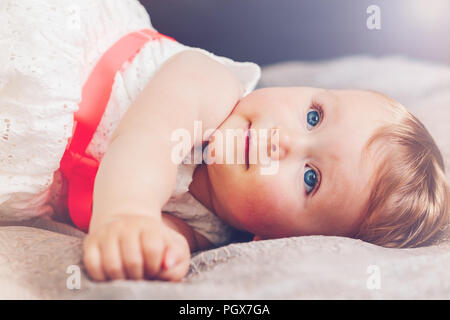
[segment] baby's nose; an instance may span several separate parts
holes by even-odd
[[[269,156],[273,160],[281,160],[285,158],[289,152],[291,143],[291,138],[289,133],[287,129],[273,128],[271,132],[268,145],[269,150],[268,151]]]

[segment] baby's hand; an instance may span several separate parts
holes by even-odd
[[[190,260],[190,251],[188,243],[184,236],[167,226],[163,222],[151,217],[132,215],[122,215],[112,222],[99,227],[91,232],[85,237],[83,245],[83,260],[88,272],[93,279],[98,281],[122,279],[141,279],[145,278],[178,281],[182,279],[188,271]]]

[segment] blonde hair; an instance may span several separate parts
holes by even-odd
[[[449,212],[449,190],[444,171],[444,162],[441,154],[432,137],[422,123],[401,105],[387,98],[394,116],[393,120],[379,128],[369,140],[366,145],[366,150],[372,149],[375,143],[382,148],[376,148],[378,152],[382,152],[382,158],[372,179],[372,187],[365,219],[360,226],[359,231],[354,237],[380,246],[401,248],[427,245],[444,225],[450,223]]]

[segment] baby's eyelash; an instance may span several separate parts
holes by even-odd
[[[320,116],[320,122],[322,122],[324,114],[322,105],[319,103],[315,101],[313,101],[310,106],[309,110],[314,110],[318,112]]]

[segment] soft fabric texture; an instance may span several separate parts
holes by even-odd
[[[81,246],[83,233],[69,226],[42,219],[33,219],[26,222],[15,223],[16,226],[0,226],[0,298],[61,299],[70,298],[115,299],[366,299],[450,299],[450,227],[445,229],[436,237],[432,246],[410,249],[388,249],[357,240],[339,237],[311,236],[232,244],[220,248],[197,253],[192,258],[189,272],[181,283],[170,283],[159,281],[119,281],[98,284],[90,281],[85,273],[81,276],[81,290],[67,290],[66,282],[70,274],[66,273],[68,266],[73,264],[81,266]],[[333,60],[311,63],[296,62],[279,64],[263,69],[262,86],[288,86],[298,85],[337,88],[368,88],[386,93],[406,105],[425,123],[441,148],[448,168],[450,157],[450,125],[450,68],[400,57],[375,58],[362,56],[356,56]],[[380,273],[380,289],[372,289],[367,285],[373,272],[370,266],[377,266]]]
[[[63,178],[58,170],[60,161],[72,132],[73,114],[78,108],[82,87],[93,67],[108,48],[126,34],[146,28],[153,29],[149,16],[138,0],[72,0],[68,1],[52,0],[25,0],[21,1],[5,0],[0,3],[0,198],[0,220],[21,220],[37,216],[48,216],[64,210],[63,206],[66,190]],[[122,70],[117,73],[109,102],[96,132],[87,149],[87,154],[99,160],[103,157],[111,137],[120,120],[132,103],[165,61],[183,50],[198,50],[228,67],[243,82],[246,95],[255,87],[260,77],[260,68],[254,63],[240,63],[224,57],[220,57],[199,48],[192,48],[168,39],[157,41],[149,41],[130,64],[124,65]]]

